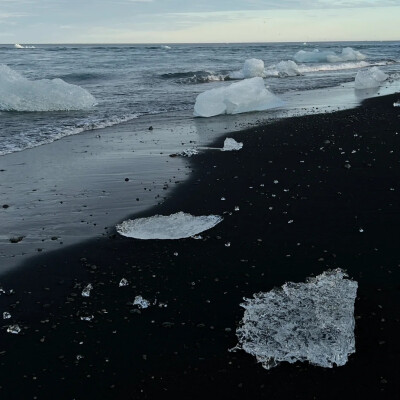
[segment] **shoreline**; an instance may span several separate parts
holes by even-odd
[[[239,152],[206,151],[188,160],[192,172],[189,179],[174,188],[163,203],[139,213],[134,217],[185,211],[197,215],[218,214],[225,217],[221,224],[202,235],[204,240],[140,241],[117,236],[114,228],[108,236],[31,258],[24,266],[1,277],[4,290],[14,289],[15,295],[0,296],[1,309],[10,311],[14,321],[24,328],[19,336],[6,333],[7,321],[3,321],[0,346],[1,394],[8,399],[86,398],[158,398],[166,393],[181,398],[223,397],[228,398],[346,398],[374,396],[378,398],[396,398],[399,392],[397,359],[399,355],[399,259],[396,240],[400,217],[399,188],[400,167],[396,152],[400,139],[399,110],[392,106],[398,94],[365,101],[360,107],[335,113],[290,118],[227,135],[245,144]],[[228,353],[236,344],[235,329],[243,314],[239,302],[259,291],[267,291],[288,281],[304,282],[307,277],[335,267],[343,267],[360,284],[356,306],[356,352],[342,368],[324,369],[310,366],[306,363],[283,364],[267,372],[244,352]],[[129,304],[137,294],[157,304],[139,312]],[[80,292],[88,282],[95,286],[90,298],[81,298]],[[130,287],[118,288],[118,282],[123,278],[129,279]],[[225,136],[213,141],[212,147],[221,148]],[[92,322],[81,321],[80,316],[94,315]]]

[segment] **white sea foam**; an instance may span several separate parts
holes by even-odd
[[[23,111],[27,112],[42,111],[53,111],[78,110],[90,108],[96,104],[95,98],[86,90],[79,86],[69,84],[60,79],[55,79],[51,80],[45,79],[32,81],[27,79],[17,72],[5,65],[0,64],[0,111]]]
[[[162,45],[161,48],[166,50],[170,50],[172,48],[170,46],[166,45]]]
[[[349,47],[347,47],[342,49],[341,53],[338,54],[333,51],[325,50],[327,51],[320,51],[319,49],[315,49],[312,51],[307,51],[301,50],[296,53],[294,57],[295,61],[308,63],[329,62],[357,61],[364,60],[366,59],[366,56],[360,52]]]
[[[26,46],[19,44],[15,44],[14,47],[18,49],[33,49],[36,47],[34,46]]]
[[[224,145],[222,149],[220,150],[225,151],[237,151],[243,148],[243,143],[241,142],[237,142],[235,139],[231,138],[226,138],[224,142]]]
[[[358,284],[354,281],[344,278],[348,277],[341,269],[325,272],[315,278],[309,278],[307,283],[286,283],[280,288],[264,293],[256,293],[253,299],[246,299],[241,306],[245,309],[244,316],[237,331],[239,345],[234,349],[242,349],[256,357],[257,361],[262,363],[264,368],[269,369],[284,361],[291,363],[298,361],[308,361],[312,364],[330,369],[335,363],[338,367],[346,364],[349,355],[355,352],[354,322],[354,305]]]
[[[383,72],[377,67],[373,67],[367,70],[363,70],[358,72],[355,78],[355,89],[367,89],[379,87],[384,81],[388,79],[389,76]]]
[[[298,65],[298,71],[303,74],[304,73],[320,72],[345,70],[363,68],[370,66],[372,65],[365,61],[360,61],[356,62],[352,62],[336,63],[331,64],[309,65]],[[385,65],[387,64],[381,63],[380,65]],[[375,64],[373,65],[377,65],[379,64]]]
[[[132,220],[127,220],[116,226],[117,232],[123,236],[139,239],[178,239],[191,237],[212,228],[221,222],[223,218],[217,215],[199,216],[194,216],[187,213],[179,212],[168,216],[157,215],[147,218],[140,218]]]
[[[231,72],[229,75],[229,78],[234,79],[246,79],[256,77],[263,77],[264,75],[264,63],[262,60],[253,58],[251,59],[247,59],[244,63],[242,70],[238,71]]]
[[[197,96],[194,108],[194,116],[205,117],[210,117],[222,114],[235,114],[256,111],[261,111],[282,106],[283,102],[265,87],[263,79],[260,76],[234,83],[226,87],[220,87],[206,91]]]

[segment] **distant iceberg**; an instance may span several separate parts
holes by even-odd
[[[342,52],[338,54],[333,51],[320,51],[319,49],[315,49],[312,51],[307,51],[301,50],[296,53],[294,57],[295,61],[303,63],[313,63],[330,62],[332,63],[337,62],[354,61],[358,61],[365,60],[366,56],[360,52],[355,50],[350,47],[342,48]]]
[[[383,72],[377,67],[373,67],[367,70],[363,70],[358,72],[355,78],[355,89],[367,89],[376,88],[380,86],[384,81],[388,79],[389,76]]]
[[[251,354],[267,369],[274,367],[281,362],[309,361],[313,365],[330,368],[334,365],[342,366],[347,363],[349,355],[355,352],[354,321],[354,306],[358,284],[354,281],[346,278],[346,273],[339,269],[328,271],[314,278],[309,278],[306,283],[286,283],[280,288],[274,289],[269,292],[255,294],[252,299],[246,299],[241,306],[245,309],[244,316],[236,333],[239,341],[238,346],[233,350],[242,349]]]
[[[194,216],[187,213],[180,212],[167,216],[157,215],[147,218],[140,218],[132,220],[127,220],[116,226],[117,232],[123,236],[132,238],[148,240],[151,239],[179,239],[191,237],[212,228],[221,222],[223,218],[217,215],[199,216]]]
[[[229,73],[229,77],[231,79],[245,79],[257,77],[264,77],[264,63],[262,60],[253,58],[251,59],[247,59],[244,63],[242,70]]]
[[[0,111],[23,111],[27,112],[42,111],[52,111],[79,110],[89,108],[96,104],[95,98],[86,90],[79,86],[70,84],[60,79],[56,79],[50,80],[46,79],[30,81],[17,72],[5,65],[0,64]]]
[[[257,111],[261,111],[279,107],[283,105],[282,101],[265,87],[262,77],[257,77],[230,84],[232,85],[217,88],[206,91],[197,96],[194,108],[194,116],[203,117],[210,117],[222,114],[236,114]]]

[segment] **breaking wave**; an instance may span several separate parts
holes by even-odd
[[[13,111],[32,112],[80,110],[90,108],[96,104],[96,99],[86,90],[79,86],[69,84],[60,79],[54,79],[52,80],[46,79],[30,81],[17,72],[5,65],[0,64],[0,111]]]
[[[18,49],[34,49],[37,47],[33,46],[26,46],[19,44],[15,44],[14,47]]]
[[[204,83],[220,81],[224,81],[228,79],[228,76],[224,74],[218,74],[214,72],[205,70],[203,71],[190,71],[186,72],[166,73],[161,75],[161,78],[165,79],[169,79],[174,81],[178,83],[188,84],[199,83]]]

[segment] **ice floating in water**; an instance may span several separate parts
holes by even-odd
[[[171,49],[171,47],[167,45],[162,45],[161,48],[167,50]]]
[[[267,76],[278,77],[289,77],[301,75],[301,73],[299,69],[299,66],[293,61],[289,60],[287,61],[282,61],[275,65],[273,65],[269,67],[265,70],[265,75]]]
[[[298,361],[308,361],[312,364],[323,367],[343,366],[348,360],[348,355],[355,352],[354,322],[354,305],[358,284],[354,281],[346,279],[347,275],[340,269],[325,272],[315,278],[309,278],[306,283],[287,283],[282,286],[269,292],[255,294],[253,299],[244,299],[246,303],[240,304],[245,310],[243,319],[236,333],[240,344],[234,349],[242,349],[255,356],[265,369],[269,369],[284,361],[291,363]]]
[[[237,151],[243,148],[243,143],[237,141],[231,138],[226,138],[224,142],[224,147],[220,150],[225,151]]]
[[[84,297],[90,297],[90,293],[93,288],[93,286],[89,283],[83,290],[81,294]]]
[[[141,239],[178,239],[191,237],[212,228],[221,222],[223,218],[217,215],[201,216],[194,216],[183,212],[179,212],[168,216],[157,215],[147,218],[140,218],[133,220],[127,220],[116,226],[118,233],[127,237]]]
[[[380,86],[388,77],[388,76],[377,67],[374,67],[367,70],[359,71],[356,76],[355,81],[355,89],[365,89],[376,88]]]
[[[256,77],[263,77],[264,75],[264,63],[262,60],[253,58],[251,59],[247,59],[244,64],[242,70],[229,73],[229,77],[232,79],[244,79]]]
[[[139,307],[137,308],[144,309],[145,309],[149,307],[150,306],[150,302],[142,297],[143,296],[136,296],[134,300],[133,305],[135,305]]]
[[[338,54],[332,51],[321,51],[318,49],[311,51],[307,51],[301,50],[296,53],[294,57],[295,61],[307,63],[308,62],[333,62],[354,61],[358,61],[366,59],[366,56],[360,52],[348,47],[342,49],[342,53]]]
[[[271,92],[265,88],[264,82],[261,77],[256,77],[231,84],[227,87],[220,87],[206,91],[197,96],[194,108],[194,116],[205,117],[210,117],[222,114],[235,114],[256,111],[261,111],[273,108],[279,107],[284,104],[280,99]]]
[[[19,325],[11,325],[7,328],[7,332],[13,334],[19,334],[21,331],[21,327],[20,329]]]
[[[90,108],[96,104],[95,98],[86,90],[76,85],[69,84],[60,79],[56,79],[50,80],[46,79],[31,81],[5,65],[0,65],[0,111],[25,111],[29,112],[40,111],[52,111],[75,110]]]

